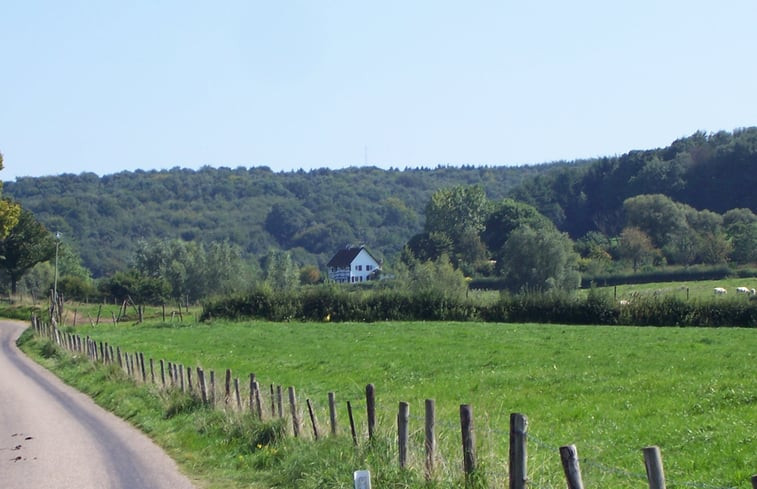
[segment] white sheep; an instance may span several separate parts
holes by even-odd
[[[736,288],[737,293],[749,294],[752,293],[750,289],[746,287],[742,286]]]
[[[716,295],[722,295],[727,294],[727,290],[725,288],[721,287],[715,287],[713,290]]]

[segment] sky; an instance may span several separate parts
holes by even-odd
[[[0,152],[5,157],[0,179],[88,172],[104,175],[125,171],[181,168],[267,166],[276,171],[370,165],[385,168],[535,164],[624,154],[631,150],[659,148],[699,130],[709,133],[757,125],[756,1],[752,0],[510,1],[383,0],[379,2],[322,0],[234,1],[151,0],[143,1],[22,0],[0,3]]]

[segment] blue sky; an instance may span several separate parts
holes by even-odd
[[[121,2],[23,0],[0,5],[0,149],[6,161],[0,179],[85,172],[101,175],[136,169],[269,166],[276,171],[370,165],[386,168],[446,165],[517,165],[621,154],[630,150],[661,147],[698,130],[713,132],[757,125],[756,1],[748,0],[705,2],[696,0],[576,1],[318,1],[152,1]]]

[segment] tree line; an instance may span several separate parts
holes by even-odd
[[[399,169],[356,168],[275,173],[266,168],[137,171],[99,177],[89,174],[23,179],[6,183],[0,214],[0,268],[11,293],[18,285],[41,296],[58,269],[61,289],[76,297],[120,297],[128,292],[146,300],[196,300],[262,283],[275,291],[321,281],[325,263],[344,244],[364,243],[385,263],[385,273],[395,277],[429,274],[429,263],[440,269],[449,266],[456,275],[452,285],[465,279],[491,277],[510,290],[574,289],[582,276],[643,271],[667,265],[742,264],[757,262],[757,204],[752,190],[756,176],[749,169],[757,160],[757,127],[726,133],[692,135],[662,149],[632,152],[618,157],[517,168],[450,167]]]

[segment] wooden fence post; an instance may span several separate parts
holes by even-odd
[[[757,489],[757,474],[751,477],[751,481],[753,489]]]
[[[337,420],[335,398],[335,392],[328,392],[329,417],[330,421],[330,432],[332,436],[337,434]]]
[[[276,389],[276,399],[277,403],[278,415],[279,419],[284,417],[283,412],[283,399],[282,386],[277,384]]]
[[[661,455],[659,447],[655,446],[648,446],[643,449],[646,471],[650,489],[665,489],[666,486]]]
[[[237,412],[238,411],[242,411],[242,407],[241,400],[239,385],[239,378],[235,377],[234,380],[234,395],[236,407]]]
[[[398,433],[398,446],[399,466],[401,470],[406,468],[407,464],[408,432],[409,410],[409,404],[406,402],[400,402],[397,419]]]
[[[473,427],[473,418],[472,407],[469,405],[460,405],[460,416],[462,437],[463,457],[463,463],[466,480],[475,472],[476,466],[475,437]]]
[[[215,407],[216,401],[216,392],[215,379],[215,375],[213,370],[211,370],[210,373],[209,399],[211,407]]]
[[[527,479],[527,435],[528,421],[525,415],[517,413],[512,413],[510,417],[509,456],[509,489],[526,489]]]
[[[192,376],[191,377],[192,368],[190,367],[186,367],[186,375],[187,391],[190,393],[194,392],[193,391]]]
[[[150,375],[152,384],[155,384],[155,379],[154,362],[152,358],[149,358],[149,363]]]
[[[312,406],[311,400],[308,398],[306,401],[313,431],[314,439],[317,441],[319,438],[319,432],[316,420]]]
[[[293,430],[294,437],[299,437],[300,431],[300,420],[297,408],[297,404],[296,400],[295,389],[292,385],[288,389],[288,393],[289,397],[291,414],[292,418]]]
[[[274,384],[270,384],[270,389],[271,411],[271,419],[275,419],[277,414],[276,409],[276,403],[275,388]]]
[[[256,377],[254,373],[249,373],[249,411],[253,414],[255,411],[255,377]]]
[[[432,480],[435,470],[436,445],[435,426],[435,400],[426,398],[425,403],[425,479],[428,481]]]
[[[354,445],[357,446],[358,442],[357,443],[357,439],[353,414],[351,403],[350,401],[347,401],[347,407],[351,433],[353,440]]]
[[[559,448],[560,454],[565,475],[566,476],[568,489],[583,489],[583,485],[576,446],[574,445],[567,445]]]
[[[228,407],[231,400],[231,369],[226,369],[225,375],[225,379],[224,404]]]
[[[197,369],[197,374],[198,384],[201,396],[202,401],[204,405],[208,404],[207,388],[206,387],[204,372],[202,368],[198,366]]]
[[[253,385],[254,385],[255,399],[255,411],[258,419],[262,421],[263,417],[261,399],[260,386],[256,380]]]
[[[375,427],[376,410],[375,397],[375,388],[373,384],[368,384],[365,389],[368,430],[369,441],[373,439]]]
[[[160,366],[160,370],[161,384],[164,389],[166,386],[165,371],[165,367],[164,360],[160,358],[159,362]]]

